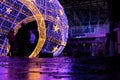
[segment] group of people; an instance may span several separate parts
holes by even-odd
[[[36,36],[33,31],[34,30],[31,30],[27,29],[26,25],[24,24],[22,24],[20,29],[18,31],[16,35],[14,35],[14,29],[11,29],[8,34],[7,36],[10,46],[9,53],[8,51],[8,56],[18,56],[22,57],[26,56],[27,57],[31,54],[35,47]]]

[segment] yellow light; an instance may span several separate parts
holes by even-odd
[[[36,57],[39,53],[43,46],[46,38],[46,29],[44,21],[43,16],[39,11],[37,7],[36,7],[34,3],[29,0],[18,0],[25,5],[32,13],[34,17],[37,22],[38,27],[39,37],[38,42],[34,50],[30,56],[28,57],[31,58]],[[42,34],[42,35],[41,36],[41,34]]]
[[[66,42],[62,41],[61,44],[62,46],[66,46]]]
[[[54,50],[53,48],[52,52],[56,52],[58,49],[57,45],[55,48],[54,46]]]
[[[6,8],[6,12],[9,14],[10,14],[12,10],[10,9],[12,8]]]
[[[60,15],[62,16],[64,14],[62,10],[59,10]]]
[[[59,28],[56,24],[56,27],[54,24],[54,32],[58,31],[59,29]]]

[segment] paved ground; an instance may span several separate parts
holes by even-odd
[[[7,57],[0,57],[0,80],[120,80],[120,58],[118,57],[84,57],[76,58],[64,57],[46,58],[35,58],[33,59],[12,57],[11,58]]]

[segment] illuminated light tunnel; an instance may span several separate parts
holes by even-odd
[[[22,27],[21,24],[24,23],[26,24],[25,28],[28,29],[32,29],[34,32],[37,38],[37,41],[35,47],[28,56],[29,58],[36,57],[37,55],[45,52],[46,53],[53,53],[53,56],[57,56],[61,54],[62,51],[66,45],[68,37],[68,27],[69,29],[67,18],[64,12],[64,10],[62,6],[61,5],[58,0],[0,0],[0,55],[7,55],[9,50],[9,46],[7,37],[6,36],[10,30],[11,29],[13,28],[15,32],[14,33],[14,34],[16,37],[19,32],[21,27]],[[29,49],[29,45],[27,48]],[[17,48],[16,51],[17,53]]]

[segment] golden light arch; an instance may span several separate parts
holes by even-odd
[[[36,57],[39,53],[39,52],[42,48],[44,44],[46,37],[46,29],[44,21],[44,19],[41,13],[38,9],[34,4],[34,3],[29,0],[17,0],[26,6],[32,13],[34,18],[35,18],[36,22],[37,22],[39,35],[38,42],[34,50],[29,57],[30,58]],[[15,28],[16,30],[18,29],[16,28]]]

